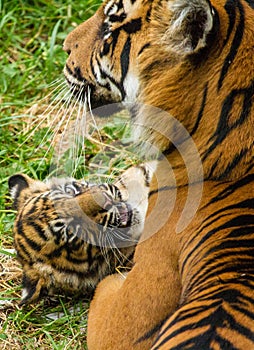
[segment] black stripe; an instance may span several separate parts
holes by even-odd
[[[245,0],[252,9],[254,9],[254,1],[252,0]]]
[[[187,291],[193,292],[194,287],[197,287],[198,293],[203,290],[199,287],[206,282],[205,290],[207,289],[209,294],[209,287],[208,289],[209,281],[212,284],[215,278],[219,283],[224,283],[223,279],[220,279],[220,275],[224,273],[234,274],[238,273],[240,275],[237,277],[232,277],[232,281],[236,281],[240,279],[241,274],[254,274],[254,258],[253,260],[254,252],[254,248],[249,249],[249,246],[254,243],[254,240],[237,240],[237,238],[234,242],[230,241],[225,241],[218,246],[211,248],[206,254],[198,256],[200,260],[205,262],[202,266],[199,266],[199,270],[194,274],[192,276],[188,282]],[[239,252],[241,245],[245,248]],[[212,255],[209,260],[207,257],[210,253]],[[214,263],[215,259],[221,263]],[[239,236],[241,234],[239,229],[238,234]],[[220,250],[225,249],[225,253]],[[231,249],[231,251],[226,251],[226,249]],[[228,283],[227,279],[224,284]],[[218,250],[221,251],[219,255]],[[236,246],[238,242],[239,246]]]
[[[209,206],[210,204],[219,202],[220,201],[226,198],[230,195],[244,187],[249,185],[251,186],[254,181],[254,174],[250,174],[246,176],[237,181],[235,181],[232,183],[230,182],[228,186],[227,186],[215,196],[204,208]]]
[[[129,67],[129,62],[131,46],[131,40],[130,36],[128,36],[123,48],[123,49],[120,56],[121,72],[121,85],[122,85],[127,74]]]
[[[176,188],[176,186],[165,186],[160,188],[159,188],[155,190],[150,191],[149,193],[149,197],[151,197],[151,196],[160,192],[172,190],[175,190]],[[179,186],[178,189],[180,188]]]
[[[251,319],[253,322],[254,316],[254,311],[253,313],[250,309],[244,308],[239,305],[234,305],[234,309],[240,312]],[[254,300],[252,300],[252,304],[254,301]]]
[[[224,48],[227,43],[230,37],[234,27],[236,18],[236,9],[235,0],[228,0],[225,5],[224,7],[228,15],[229,19],[229,24],[228,26],[226,38],[223,44]]]
[[[250,113],[253,102],[254,88],[254,81],[252,81],[248,88],[236,89],[232,90],[225,100],[223,104],[220,116],[215,133],[212,136],[208,142],[209,143],[213,141],[212,145],[208,149],[205,153],[202,160],[205,161],[215,148],[219,145],[224,141],[231,131],[237,128],[245,122],[248,117]],[[231,124],[230,118],[232,114],[232,111],[234,107],[234,100],[243,95],[243,104],[241,113],[239,118]]]
[[[18,234],[22,236],[22,238],[23,236],[26,242],[30,247],[31,248],[36,251],[40,251],[42,247],[43,246],[39,244],[33,240],[26,236],[23,228],[22,222],[19,222],[17,226],[17,230]]]
[[[207,221],[211,218],[216,216],[221,213],[225,213],[226,215],[226,211],[230,211],[232,214],[232,210],[243,209],[243,208],[254,209],[254,201],[251,197],[251,199],[247,199],[233,204],[231,205],[226,205],[222,208],[221,208],[216,211],[215,211],[204,220]],[[202,230],[203,230],[208,226],[206,225],[207,226],[202,226]],[[208,225],[210,225],[212,224],[210,221]],[[215,221],[217,220],[216,218]]]
[[[31,256],[27,249],[23,244],[19,238],[15,239],[15,248],[17,252],[17,258],[24,261],[29,262],[31,261]]]
[[[83,82],[85,80],[83,76],[82,75],[80,67],[75,67],[74,70],[73,75],[78,81]]]
[[[141,18],[142,17],[131,20],[131,21],[126,23],[119,28],[120,30],[124,30],[128,35],[133,34],[141,30],[142,24],[142,20]]]
[[[231,65],[236,55],[241,44],[244,30],[245,17],[243,8],[240,2],[238,0],[238,7],[240,15],[238,26],[237,26],[234,38],[233,39],[230,51],[225,60],[221,71],[221,75],[218,84],[218,90],[220,90],[229,68]],[[228,13],[230,21],[230,26],[233,20],[234,22],[235,20],[235,14],[232,13],[233,8],[234,10],[236,0],[234,1],[228,0],[225,6],[225,9]],[[229,36],[229,31],[228,34]]]
[[[243,149],[239,152],[241,153],[235,154],[235,155],[232,161],[228,164],[227,165],[223,172],[219,174],[218,180],[222,180],[226,178],[238,165],[246,154],[248,153],[248,149]]]
[[[121,23],[126,19],[126,15],[123,11],[120,15],[116,15],[114,14],[109,16],[109,22],[112,23],[119,22],[117,23]]]
[[[123,84],[118,82],[111,76],[106,72],[103,70],[100,64],[99,60],[96,59],[98,66],[99,70],[100,68],[100,73],[103,79],[107,79],[110,80],[111,83],[115,85],[120,92],[121,93],[122,101],[125,98],[126,94],[125,90],[124,89]],[[111,90],[110,86],[106,84],[100,84],[97,82],[98,85],[108,88],[109,92]]]
[[[164,323],[165,323],[169,316],[166,317],[153,328],[150,330],[136,341],[135,344],[138,344],[149,339],[155,335],[161,328]]]
[[[44,255],[47,257],[47,258],[51,260],[51,259],[60,257],[64,248],[62,245],[61,247],[59,247],[50,252],[50,253]]]
[[[150,43],[145,43],[147,44],[143,45],[141,49],[139,50],[138,55],[138,57],[141,53],[142,55],[142,52],[146,49],[150,47]]]
[[[48,241],[48,237],[45,234],[43,228],[38,224],[34,222],[29,222],[29,223],[36,231],[36,232],[43,241]]]
[[[102,264],[106,262],[105,261],[104,256],[100,255],[93,260],[93,267],[88,267],[90,268],[85,271],[77,271],[76,268],[72,269],[70,268],[60,267],[59,264],[57,266],[55,263],[51,262],[51,266],[56,270],[61,273],[64,273],[79,277],[83,279],[88,278],[98,277],[98,272]],[[110,270],[111,269],[107,270],[110,271]]]
[[[94,260],[92,254],[92,250],[93,246],[90,244],[88,244],[87,247],[86,251],[87,255],[87,261],[89,265],[89,267],[93,264]]]
[[[167,344],[168,341],[178,335],[192,329],[201,329],[208,326],[207,330],[202,332],[202,334],[195,336],[190,336],[185,340],[178,342],[177,346],[169,348],[172,350],[187,349],[197,350],[198,349],[211,349],[211,343],[214,341],[218,342],[222,347],[224,349],[237,350],[232,343],[217,334],[216,329],[229,328],[243,335],[252,341],[254,340],[254,335],[249,328],[243,326],[235,320],[234,316],[231,314],[223,307],[222,302],[226,297],[232,299],[232,294],[236,297],[241,297],[242,295],[233,289],[228,289],[220,296],[218,295],[219,300],[208,308],[206,306],[204,300],[203,310],[209,312],[207,317],[203,317],[194,324],[191,318],[189,317],[183,322],[184,326],[180,326],[179,321],[180,317],[177,316],[172,322],[168,323],[163,333],[160,334],[156,342],[157,346],[153,349],[160,349],[161,346]],[[165,333],[177,323],[180,327],[166,336]],[[181,310],[179,314],[181,316]]]
[[[65,66],[65,67],[68,73],[72,76],[73,72],[72,71],[68,65],[67,62]]]
[[[219,163],[221,155],[221,154],[220,152],[220,156],[218,156],[216,160],[213,163],[212,167],[210,167],[210,169],[207,175],[206,174],[206,179],[212,179],[213,174]]]
[[[103,44],[102,51],[101,49],[99,56],[100,54],[100,58],[102,58],[102,57],[107,55],[108,54],[109,54],[110,49],[111,45],[112,44],[107,41],[104,41]]]
[[[250,215],[246,214],[247,215],[239,215],[217,227],[207,232],[191,250],[187,255],[184,260],[182,266],[182,270],[183,270],[188,261],[188,260],[192,258],[195,251],[199,248],[209,239],[215,234],[220,231],[231,228],[236,227],[240,227],[249,225],[253,225],[254,219],[254,215]],[[202,232],[203,229],[199,230]]]
[[[204,88],[203,97],[200,109],[194,126],[191,132],[190,133],[191,137],[197,131],[199,124],[203,116],[204,109],[206,104],[208,88],[208,83],[206,83]]]

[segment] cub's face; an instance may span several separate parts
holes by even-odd
[[[145,166],[131,168],[126,172],[113,184],[92,185],[85,182],[72,179],[52,179],[47,182],[36,181],[23,174],[14,175],[9,180],[9,188],[14,201],[14,205],[17,210],[17,215],[14,226],[14,239],[17,256],[23,267],[23,284],[22,303],[26,303],[36,300],[44,293],[59,291],[75,292],[79,291],[87,295],[91,294],[98,282],[106,275],[114,271],[117,266],[128,264],[136,244],[142,231],[147,208],[149,183],[151,178],[151,171]]]

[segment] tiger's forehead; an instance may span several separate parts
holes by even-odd
[[[108,17],[113,16],[117,14],[119,17],[119,12],[125,13],[125,15],[128,14],[128,16],[134,15],[138,10],[143,11],[148,5],[149,7],[152,5],[153,1],[149,0],[108,0],[103,3],[103,11],[105,16]]]

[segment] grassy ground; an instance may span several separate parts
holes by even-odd
[[[66,173],[79,177],[93,173],[98,173],[107,178],[109,173],[122,167],[121,159],[129,156],[118,148],[106,146],[112,139],[127,138],[129,129],[121,122],[117,124],[118,116],[100,128],[100,137],[94,125],[90,127],[90,140],[83,140],[74,150],[64,149],[64,156],[55,163],[56,150],[52,146],[52,138],[59,141],[65,129],[66,116],[72,114],[74,118],[80,112],[66,112],[59,103],[60,98],[58,93],[61,88],[65,92],[61,78],[66,55],[62,50],[62,43],[68,32],[94,12],[99,4],[93,0],[76,1],[68,0],[40,0],[36,1],[14,0],[0,0],[0,30],[1,34],[0,43],[0,150],[0,306],[0,349],[80,349],[85,347],[87,306],[87,300],[69,299],[64,296],[57,296],[53,299],[46,299],[28,307],[19,308],[18,303],[20,295],[21,270],[13,251],[12,227],[15,214],[12,209],[7,186],[8,176],[18,172],[24,172],[33,177],[43,179],[60,168]],[[58,120],[64,120],[63,125],[56,127]],[[86,153],[82,156],[82,150],[85,143]],[[54,135],[48,130],[51,126],[55,131]],[[73,158],[79,159],[73,166]],[[55,85],[49,86],[55,80]],[[111,155],[115,152],[117,157]]]

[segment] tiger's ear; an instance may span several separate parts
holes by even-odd
[[[213,27],[214,17],[214,11],[209,1],[210,0],[166,0],[167,8],[163,17],[163,21],[167,21],[167,28],[163,36],[162,40],[166,45],[168,50],[179,55],[184,56],[193,53],[206,46],[207,40],[207,36],[211,31]]]

